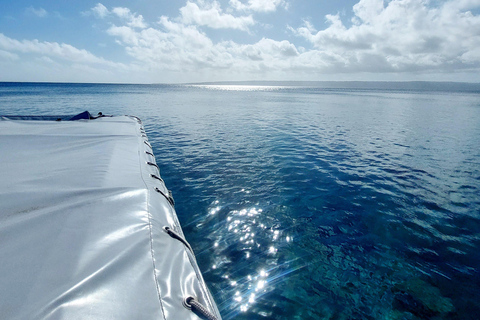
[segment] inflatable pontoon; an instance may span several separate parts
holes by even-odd
[[[221,319],[220,315],[199,270],[192,249],[185,239],[176,215],[172,196],[162,180],[152,150],[140,120],[130,116],[109,117],[105,116],[93,117],[87,112],[74,116],[40,116],[26,117],[0,116],[0,318],[5,319],[181,319]]]

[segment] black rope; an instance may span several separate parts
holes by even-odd
[[[158,165],[152,162],[149,162],[148,160],[147,164],[153,166],[157,167],[158,170],[160,170]]]
[[[140,118],[136,116],[128,115],[130,117],[136,119],[139,124],[142,124],[142,122]]]
[[[165,226],[164,229],[171,237],[180,241],[181,242],[193,253],[193,250],[188,242],[182,237],[177,233],[174,231],[169,227]]]
[[[174,200],[173,199],[173,198],[168,196],[164,193],[157,187],[155,187],[155,191],[159,193],[164,196],[167,200],[172,206],[172,208],[175,204]]]
[[[151,174],[151,177],[158,180],[162,182],[163,182],[165,181],[161,178],[153,174]]]

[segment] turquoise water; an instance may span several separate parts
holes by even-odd
[[[187,238],[194,249],[200,266],[224,319],[477,319],[480,311],[480,94],[478,90],[429,86],[420,90],[390,86],[350,88],[320,87],[209,85],[200,86],[154,85],[0,84],[0,114],[72,114],[84,111],[136,115],[142,119],[164,178],[176,201],[176,210]]]

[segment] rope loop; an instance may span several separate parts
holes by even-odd
[[[155,163],[148,161],[146,163],[151,166],[155,166],[158,170],[160,170],[158,165]]]
[[[181,236],[169,227],[167,226],[166,225],[163,229],[173,238],[183,243],[192,253],[193,255],[193,250],[189,243]]]
[[[164,182],[164,180],[158,176],[157,176],[153,174],[150,175],[150,176],[155,179],[160,180],[158,181]],[[170,194],[169,195],[170,197]]]
[[[185,307],[193,312],[198,316],[203,319],[208,320],[218,320],[216,316],[209,311],[206,307],[199,302],[193,297],[189,296],[184,299],[183,304]]]
[[[164,196],[168,202],[169,202],[172,207],[174,207],[175,203],[173,199],[173,197],[172,197],[168,195],[167,195],[161,191],[158,187],[155,187],[154,190]]]

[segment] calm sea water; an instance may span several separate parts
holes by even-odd
[[[72,114],[88,110],[93,113],[136,115],[143,120],[164,179],[175,197],[178,216],[224,319],[479,319],[480,309],[480,92],[462,92],[461,85],[449,90],[376,89],[360,88],[209,85],[200,86],[158,85],[0,84],[0,114]]]

